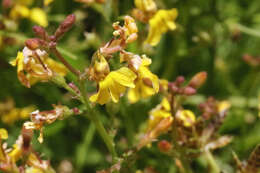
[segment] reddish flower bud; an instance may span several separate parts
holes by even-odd
[[[207,72],[200,72],[196,74],[191,80],[189,84],[189,86],[190,86],[196,89],[198,88],[206,81],[207,77]]]
[[[34,50],[38,49],[40,47],[40,43],[38,39],[34,38],[30,39],[29,39],[25,41],[25,44],[29,49]]]
[[[72,27],[76,20],[76,16],[74,14],[70,14],[72,15],[67,16],[65,20],[61,23],[57,30],[56,29],[55,36],[56,40],[60,39],[66,31],[67,32]]]
[[[168,85],[169,90],[174,93],[177,93],[179,89],[175,83],[176,82],[169,82]]]
[[[44,40],[48,40],[48,35],[46,31],[43,27],[39,26],[35,26],[34,25],[33,30],[35,34],[35,35]]]
[[[192,87],[188,86],[184,88],[183,93],[183,94],[188,95],[192,95],[196,94],[196,89],[195,89]]]
[[[2,3],[2,7],[6,8],[10,8],[11,7],[13,3],[12,0],[3,0]]]
[[[185,81],[185,78],[182,76],[178,76],[176,80],[176,84],[179,86],[181,84]]]
[[[165,152],[165,153],[170,151],[172,147],[172,144],[170,143],[166,140],[163,140],[158,143],[158,147],[161,152]]]

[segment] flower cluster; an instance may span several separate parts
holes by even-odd
[[[13,99],[11,98],[9,98],[5,101],[0,103],[0,118],[3,123],[11,125],[15,122],[19,120],[23,120],[28,118],[29,117],[29,113],[35,110],[35,107],[33,106],[29,106],[21,108],[19,108],[15,107],[15,104]]]
[[[134,9],[133,14],[136,18],[143,22],[147,23],[148,21],[149,25],[149,31],[148,36],[145,42],[146,43],[155,46],[158,44],[161,38],[161,35],[165,33],[169,30],[174,30],[176,29],[176,25],[174,21],[177,18],[178,14],[178,10],[174,8],[169,10],[159,9],[158,11],[156,4],[153,0],[135,0],[135,4],[137,8],[138,9]]]
[[[55,172],[51,166],[49,162],[49,161],[40,159],[39,154],[34,151],[31,145],[31,140],[33,135],[33,131],[23,128],[20,135],[13,146],[10,148],[8,148],[7,144],[2,142],[7,139],[8,139],[8,134],[6,130],[4,129],[0,129],[0,170],[6,172],[19,173],[21,172],[32,173],[36,172],[41,173],[53,173]]]

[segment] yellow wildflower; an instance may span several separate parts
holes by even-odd
[[[30,15],[30,19],[34,22],[40,25],[41,26],[46,27],[48,26],[48,22],[46,13],[40,8],[33,8],[32,10],[31,8]]]
[[[8,133],[6,129],[2,128],[0,128],[0,139],[7,139],[8,137]]]
[[[14,144],[13,147],[12,151],[9,153],[8,154],[8,155],[11,159],[13,163],[14,163],[21,158],[22,154],[22,150],[21,146],[17,145],[19,144]]]
[[[66,67],[60,63],[50,59],[47,53],[38,49],[35,51],[30,50],[29,48],[25,47],[22,52],[18,52],[17,58],[9,63],[12,64],[10,65],[17,66],[17,70],[18,78],[21,82],[24,85],[29,88],[30,88],[30,86],[36,82],[41,81],[46,81],[53,77],[55,72],[61,75],[62,76],[66,75],[66,71],[67,71]]]
[[[10,17],[15,20],[17,20],[21,18],[27,18],[41,26],[46,27],[48,24],[47,16],[45,12],[40,8],[33,8],[31,9],[27,6],[30,6],[33,2],[33,0],[18,0],[10,11]]]
[[[28,6],[33,5],[31,4],[35,1],[33,0],[16,0],[16,3]]]
[[[34,167],[30,167],[26,169],[25,172],[26,173],[43,173],[45,172],[40,169]]]
[[[165,97],[164,97],[161,103],[155,107],[155,108],[150,111],[149,115],[148,130],[149,131],[155,127],[162,119],[169,117],[171,117],[171,113],[170,111],[171,109],[170,104],[167,98]]]
[[[138,62],[136,65],[134,61],[133,65],[134,69],[132,70],[136,71],[137,74],[136,87],[129,90],[128,94],[128,98],[131,103],[135,103],[136,102],[140,99],[142,98],[146,98],[153,95],[159,91],[159,80],[157,76],[150,71],[148,67],[151,63],[151,59],[147,58],[146,56],[142,56],[142,60],[139,56],[135,56],[132,60]],[[141,62],[139,67],[139,60]]]
[[[217,106],[218,113],[225,113],[231,106],[230,102],[226,101],[222,101],[218,103]]]
[[[16,5],[11,9],[10,13],[10,17],[15,20],[17,20],[19,18],[25,18],[29,17],[30,13],[29,7],[28,9],[26,6],[17,4],[18,5]]]
[[[158,10],[154,16],[149,20],[150,29],[149,30],[148,37],[145,42],[153,46],[157,45],[159,42],[161,38],[161,35],[169,30],[173,30],[176,29],[176,25],[174,21],[177,17],[178,14],[177,9],[174,8],[170,10]]]
[[[140,10],[146,12],[152,12],[157,10],[157,8],[156,3],[152,0],[135,0],[134,3],[135,1],[135,6]]]
[[[185,127],[189,127],[193,125],[195,123],[196,119],[196,118],[193,112],[189,110],[181,110],[177,112],[176,117],[176,118],[182,122]]]
[[[104,80],[100,81],[98,85],[99,86],[98,93],[95,94],[90,97],[90,101],[94,102],[98,102],[99,104],[103,104],[107,103],[110,99],[111,97],[113,102],[118,102],[120,96],[125,92],[126,88],[127,87],[134,88],[135,86],[134,81],[136,78],[136,77],[135,73],[130,70],[129,68],[123,67],[118,70],[111,72],[106,76]]]
[[[55,0],[44,0],[44,6],[47,6]]]

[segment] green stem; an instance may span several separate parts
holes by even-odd
[[[116,161],[117,153],[116,153],[113,140],[112,139],[107,132],[102,123],[102,122],[99,117],[98,112],[94,110],[95,109],[91,107],[86,94],[86,89],[84,80],[80,80],[79,82],[80,86],[80,90],[82,94],[84,102],[83,102],[85,105],[87,109],[88,114],[87,115],[88,118],[94,123],[97,130],[99,134],[102,138],[106,145],[109,151],[112,156],[112,159],[115,164]]]
[[[220,169],[217,164],[213,156],[210,151],[206,150],[204,153],[210,167],[210,173],[220,173]]]

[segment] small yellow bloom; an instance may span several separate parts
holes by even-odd
[[[44,0],[44,6],[47,6],[55,0]]]
[[[145,42],[153,46],[157,45],[159,43],[162,34],[167,32],[168,30],[172,30],[176,29],[176,25],[174,21],[177,17],[178,13],[177,9],[174,8],[170,10],[158,10],[154,16],[149,20],[149,25],[150,27],[147,40]]]
[[[35,1],[33,0],[16,0],[16,3],[28,6],[33,5],[31,4]]]
[[[156,3],[152,0],[135,0],[134,3],[135,1],[135,6],[140,10],[144,12],[153,12],[157,10],[157,8]]]
[[[177,112],[176,117],[178,119],[184,123],[182,124],[186,127],[189,127],[193,125],[195,123],[196,119],[196,118],[193,112],[189,110],[181,110]]]
[[[7,139],[8,137],[8,133],[6,129],[2,128],[0,128],[0,139]]]
[[[222,101],[217,104],[217,108],[219,113],[223,113],[227,111],[231,106],[230,102],[226,101]]]
[[[25,18],[29,17],[30,13],[29,7],[28,9],[25,5],[20,5],[19,4],[15,5],[11,10],[10,13],[10,17],[15,20],[17,20],[19,18]]]
[[[148,130],[149,131],[155,127],[162,119],[169,117],[171,117],[171,113],[170,111],[171,109],[170,104],[167,98],[165,97],[164,97],[161,103],[155,107],[155,108],[150,111],[149,115]]]
[[[33,167],[28,167],[30,168],[26,168],[25,173],[43,173],[45,172],[40,169]]]
[[[129,90],[128,94],[128,98],[131,103],[135,103],[136,102],[142,98],[146,98],[155,94],[159,91],[159,80],[157,76],[150,71],[148,67],[151,63],[151,60],[148,58],[144,56],[143,57],[141,60],[141,64],[138,68],[134,65],[132,66],[136,68],[132,69],[135,70],[137,74],[136,87]],[[140,59],[139,55],[138,57],[135,57],[134,59],[139,57]]]
[[[14,144],[13,147],[12,151],[9,153],[8,154],[12,161],[14,163],[20,159],[22,155],[22,151],[21,147],[17,144]]]
[[[46,13],[40,8],[33,8],[32,10],[31,8],[30,15],[30,19],[34,22],[44,27],[47,27],[48,26],[48,22]]]
[[[62,76],[66,75],[67,70],[66,67],[62,64],[51,59],[45,51],[42,51],[38,49],[37,50],[33,52],[33,51],[26,47],[25,47],[22,52],[18,52],[17,58],[9,63],[12,64],[10,65],[17,66],[17,72],[18,78],[22,84],[29,88],[33,84],[39,81],[47,81],[52,77],[53,77],[54,73],[57,73]],[[37,54],[39,58],[37,58],[35,54]]]
[[[104,80],[100,81],[98,85],[99,86],[98,93],[95,94],[90,97],[90,101],[93,102],[98,102],[99,104],[103,104],[107,103],[110,99],[111,97],[113,102],[117,102],[119,101],[119,97],[125,92],[126,88],[126,87],[133,88],[135,87],[134,81],[136,78],[136,76],[134,72],[133,72],[129,69],[125,67],[123,67],[118,70],[111,72],[106,76]]]

